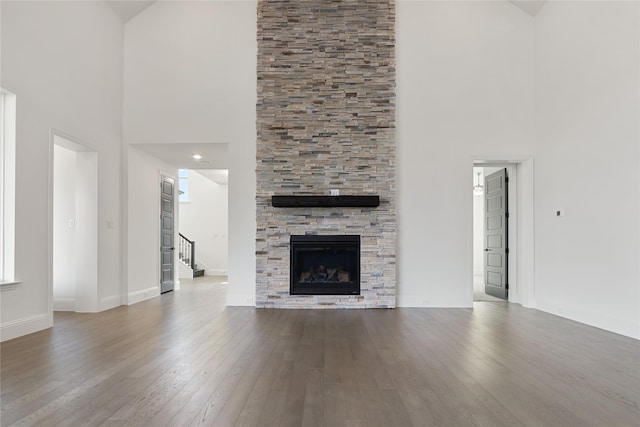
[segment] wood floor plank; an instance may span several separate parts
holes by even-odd
[[[305,427],[318,427],[326,425],[325,416],[325,400],[323,379],[323,375],[321,369],[311,369],[307,378],[305,393],[305,397],[303,410],[302,421],[301,425]]]
[[[275,339],[274,347],[263,369],[259,374],[254,386],[249,395],[246,399],[236,422],[236,426],[247,427],[256,427],[261,425],[261,412],[266,402],[274,382],[282,364],[282,357],[286,343],[286,336],[278,335]]]
[[[482,302],[469,309],[321,310],[275,310],[225,306],[225,284],[208,278],[183,284],[183,289],[148,301],[95,314],[56,313],[54,328],[0,344],[0,426],[188,426],[199,425],[252,427],[285,426],[457,426],[577,426],[638,427],[640,418],[640,342],[632,339],[513,304]]]
[[[271,327],[260,332],[261,346],[258,350],[251,355],[252,359],[246,370],[238,380],[236,385],[219,414],[210,425],[224,427],[236,424],[237,421],[258,380],[259,376],[264,370],[271,355],[276,347],[278,331],[278,327]],[[272,325],[280,319],[276,316],[272,316],[272,321],[267,325]]]

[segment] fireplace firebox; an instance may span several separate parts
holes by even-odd
[[[360,295],[360,235],[291,235],[290,240],[290,295]]]

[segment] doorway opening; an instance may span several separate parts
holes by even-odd
[[[54,311],[98,312],[98,153],[85,145],[73,140],[69,137],[53,133],[53,175],[52,208],[52,305]]]
[[[229,180],[228,143],[146,143],[144,144],[131,144],[128,159],[128,173],[130,177],[136,176],[136,180],[129,178],[129,192],[144,193],[153,173],[157,184],[153,191],[161,191],[162,174],[174,178],[173,192],[174,206],[174,234],[173,246],[174,258],[173,273],[174,290],[180,290],[183,284],[188,285],[204,280],[201,276],[216,276],[216,281],[226,284],[228,271],[228,184]],[[158,281],[163,282],[171,276],[170,267],[163,271],[163,257],[158,255],[160,244],[152,256],[160,260],[154,267],[154,274],[159,271]],[[134,199],[129,201],[128,208],[129,212],[137,211],[142,202]],[[140,250],[148,253],[148,246],[138,245]],[[129,219],[136,222],[144,221],[142,216]],[[161,201],[157,201],[156,209],[161,212]],[[158,236],[163,230],[159,224],[157,230]],[[150,215],[150,209],[146,209],[144,215]],[[155,212],[153,218],[159,218]],[[131,265],[129,271],[135,270]]]
[[[189,283],[204,276],[214,276],[218,282],[226,284],[228,271],[228,189],[229,173],[227,169],[180,169],[179,174],[179,184],[180,194],[179,199],[178,216],[179,240],[177,249],[179,253],[178,257],[179,281]]]
[[[508,265],[506,281],[509,285],[507,301],[521,304],[526,307],[532,307],[534,303],[534,176],[534,159],[530,157],[513,157],[508,156],[500,158],[491,157],[477,158],[473,161],[473,187],[478,183],[478,173],[480,173],[480,184],[485,187],[485,175],[500,169],[505,169],[509,180],[506,200],[509,217],[506,223],[508,227],[508,235],[504,246],[510,248],[505,260]],[[486,249],[484,231],[485,215],[484,196],[478,197],[470,190],[474,210],[471,243],[472,258],[473,262],[469,288],[474,301],[491,300],[486,297],[484,267]]]

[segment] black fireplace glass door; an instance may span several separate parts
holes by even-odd
[[[338,236],[291,236],[291,294],[296,295],[360,295],[360,236]]]

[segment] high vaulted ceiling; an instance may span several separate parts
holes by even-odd
[[[510,2],[530,15],[535,17],[536,15],[544,5],[547,1],[539,0],[511,0]]]
[[[105,0],[106,2],[116,13],[125,23],[155,2],[155,0],[147,0],[143,1],[139,0]]]

